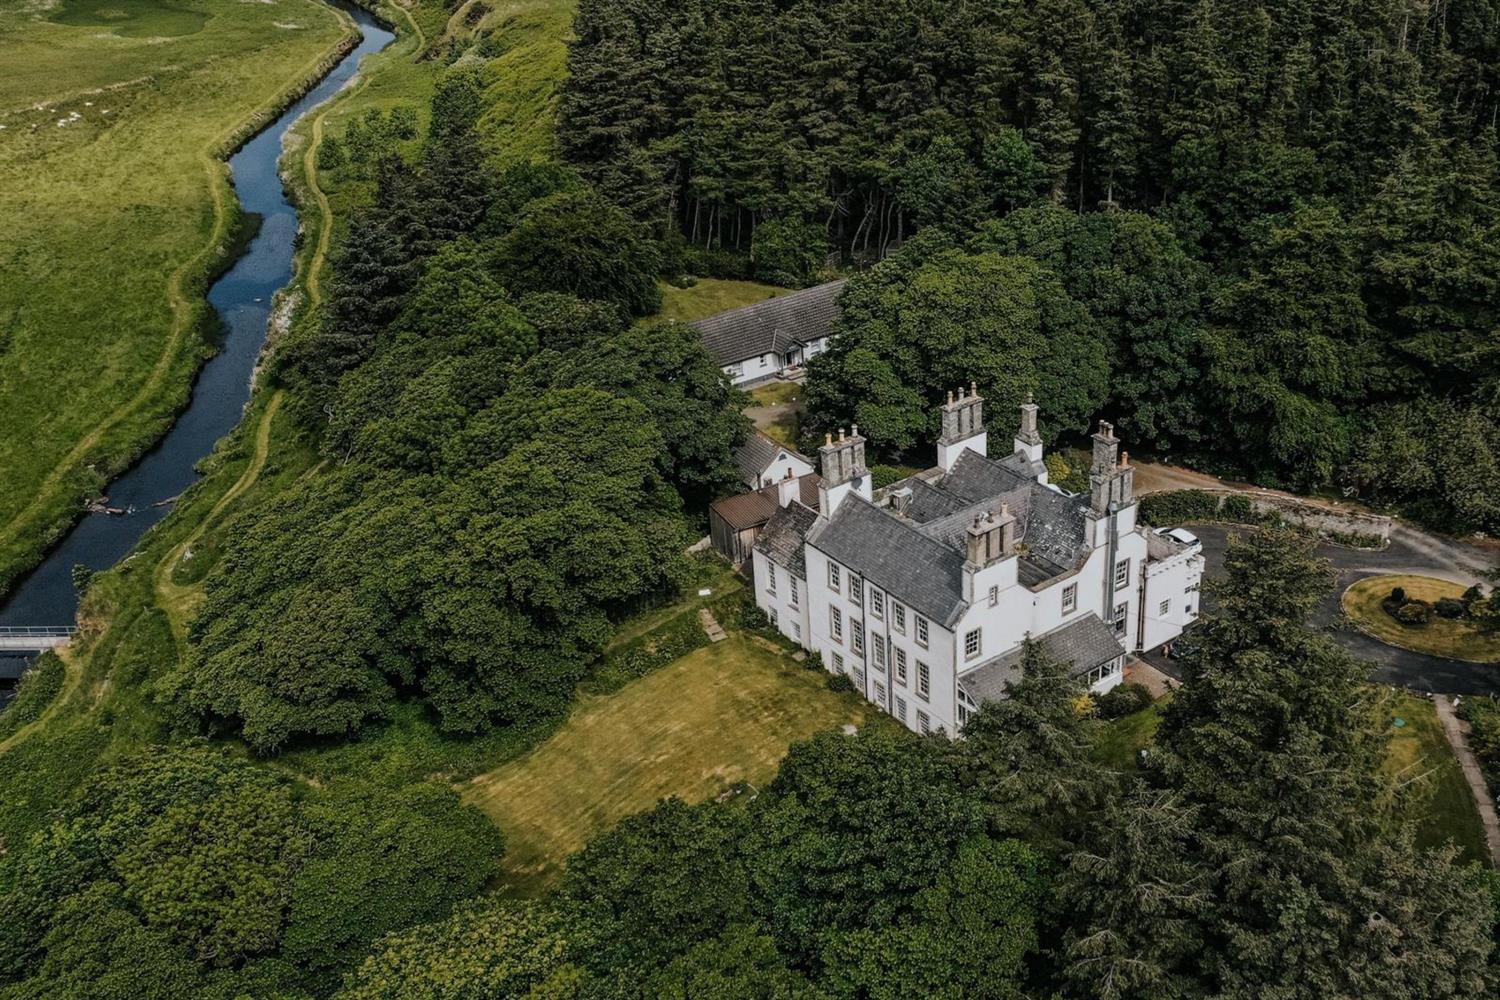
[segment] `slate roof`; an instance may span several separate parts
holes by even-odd
[[[963,553],[920,532],[913,526],[855,495],[847,497],[826,524],[809,537],[808,542],[836,561],[850,567],[922,615],[948,627],[966,608],[962,595]]]
[[[735,462],[742,479],[749,484],[753,485],[761,473],[776,460],[780,454],[785,453],[803,461],[811,468],[813,462],[793,449],[786,447],[757,429],[734,453]]]
[[[1078,677],[1126,652],[1109,627],[1091,612],[1078,619],[1035,638],[1043,653],[1055,660],[1071,666],[1071,673]],[[1004,696],[1006,684],[1019,680],[1025,648],[1023,644],[960,675],[958,681],[961,688],[978,704],[998,700]]]
[[[804,539],[818,517],[815,500],[812,506],[801,503],[794,503],[777,511],[773,516],[755,542],[754,549],[802,579],[807,579]]]
[[[760,489],[719,500],[710,505],[710,510],[718,515],[733,529],[742,530],[766,524],[778,510],[778,485],[774,483]],[[816,507],[821,479],[817,474],[807,474],[798,479],[801,503]]]
[[[846,282],[842,279],[780,297],[721,313],[690,324],[702,334],[705,345],[721,366],[769,353],[785,354],[793,345],[810,343],[829,335],[839,314],[837,300]]]

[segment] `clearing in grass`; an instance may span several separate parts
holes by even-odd
[[[679,288],[666,282],[661,283],[662,307],[658,314],[639,321],[647,325],[668,321],[692,322],[738,308],[789,294],[791,290],[777,286],[756,282],[706,278],[700,278],[689,288]]]
[[[741,781],[758,786],[773,777],[789,746],[822,730],[864,722],[867,706],[854,695],[828,692],[823,671],[806,669],[773,645],[746,635],[734,635],[726,641],[702,648],[606,697],[584,701],[554,736],[527,756],[474,779],[463,788],[464,797],[491,816],[507,836],[504,882],[510,891],[526,895],[538,891],[555,879],[566,857],[627,816],[650,808],[662,798],[676,796],[691,803],[712,798]]]

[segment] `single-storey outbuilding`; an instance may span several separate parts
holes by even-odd
[[[702,335],[705,345],[734,385],[743,385],[778,375],[801,366],[810,358],[826,350],[839,312],[837,301],[846,281],[842,279],[708,317],[691,324]]]

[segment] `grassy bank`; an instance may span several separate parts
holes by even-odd
[[[0,260],[8,279],[0,283],[0,469],[0,590],[5,587],[65,529],[86,498],[161,434],[187,398],[193,372],[209,350],[203,290],[232,247],[236,216],[222,155],[304,89],[351,34],[347,17],[317,0],[280,0],[265,5],[216,0],[102,6],[85,0],[40,10],[31,5],[0,11],[0,44],[6,53],[0,88],[0,172]]]

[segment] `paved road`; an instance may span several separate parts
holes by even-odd
[[[1337,574],[1337,585],[1319,606],[1314,619],[1324,625],[1339,625],[1344,621],[1339,597],[1353,581],[1372,574],[1414,573],[1452,580],[1466,586],[1481,582],[1478,572],[1493,564],[1484,549],[1432,536],[1398,523],[1393,527],[1391,545],[1383,551],[1365,551],[1324,544],[1317,551],[1331,562]],[[1391,647],[1343,623],[1334,634],[1339,642],[1373,666],[1373,680],[1426,692],[1500,695],[1500,664],[1480,664],[1457,661]],[[1209,577],[1221,577],[1228,535],[1236,529],[1219,525],[1193,525],[1189,527],[1203,542]],[[1175,678],[1181,676],[1176,664],[1152,653],[1146,659]]]

